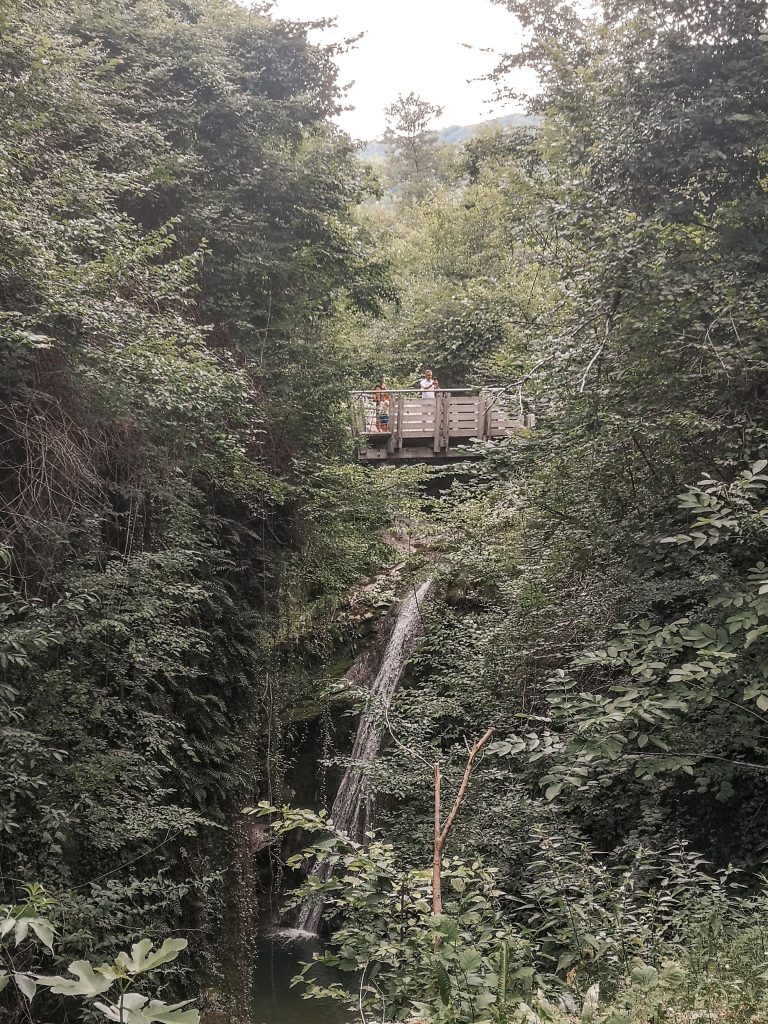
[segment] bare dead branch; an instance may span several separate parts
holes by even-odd
[[[491,738],[494,732],[494,728],[489,728],[483,736],[473,745],[469,751],[464,773],[459,789],[450,812],[440,832],[440,842],[442,848],[445,844],[449,833],[454,823],[467,790],[476,758]]]
[[[489,728],[483,736],[475,742],[469,750],[462,780],[446,820],[442,822],[441,794],[442,778],[439,762],[434,764],[434,834],[432,876],[432,900],[433,914],[438,915],[442,913],[442,858],[449,834],[455,822],[468,788],[477,757],[493,735],[495,729]],[[440,937],[435,936],[435,950],[440,946]]]

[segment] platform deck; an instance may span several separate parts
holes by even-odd
[[[533,426],[533,416],[510,414],[506,398],[501,392],[489,390],[446,389],[435,392],[433,396],[423,398],[417,391],[389,390],[386,405],[389,418],[386,424],[381,421],[374,391],[356,392],[352,397],[354,432],[359,443],[359,459],[364,462],[383,462],[447,460],[472,458],[481,455],[476,443],[502,438],[514,432]]]

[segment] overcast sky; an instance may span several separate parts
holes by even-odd
[[[488,72],[495,64],[493,55],[480,50],[490,48],[502,51],[514,49],[519,38],[517,22],[507,11],[488,0],[276,0],[274,15],[299,21],[332,16],[338,18],[338,28],[324,35],[329,39],[367,33],[353,52],[340,58],[341,83],[355,81],[348,95],[354,110],[342,114],[341,125],[356,138],[369,139],[378,137],[384,129],[384,109],[400,93],[414,91],[445,108],[439,125],[468,124],[517,109],[488,106],[487,101],[493,98],[493,84],[467,81]],[[467,43],[476,49],[465,49]]]

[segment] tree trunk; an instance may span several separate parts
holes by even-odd
[[[441,774],[439,764],[434,764],[434,812],[435,820],[432,877],[432,904],[433,914],[437,915],[442,914],[442,897],[441,874],[443,843],[441,841]]]

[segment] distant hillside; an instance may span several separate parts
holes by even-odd
[[[536,118],[522,113],[514,113],[500,117],[469,125],[452,125],[438,130],[438,141],[447,145],[455,145],[475,136],[484,130],[505,127],[515,127],[528,126],[536,124]],[[374,160],[383,159],[388,153],[388,147],[380,139],[365,144],[360,153],[361,159]]]

